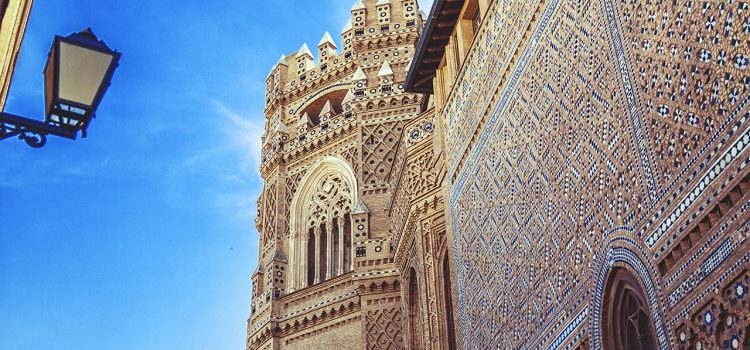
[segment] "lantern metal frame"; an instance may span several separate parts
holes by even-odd
[[[45,80],[45,121],[40,121],[0,111],[0,141],[16,136],[32,147],[37,148],[43,147],[46,143],[48,134],[69,139],[75,140],[80,130],[82,137],[86,137],[88,128],[102,99],[111,83],[113,75],[119,64],[121,53],[111,49],[102,41],[98,39],[91,29],[87,29],[64,37],[56,35],[52,44],[44,70]],[[102,79],[92,102],[90,106],[64,99],[59,97],[60,73],[60,48],[62,43],[66,43],[91,50],[111,55],[112,59]],[[48,69],[53,69],[52,81],[48,80],[47,73]],[[77,122],[74,126],[64,122],[64,120],[72,120]]]

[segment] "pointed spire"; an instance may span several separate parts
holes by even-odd
[[[332,115],[336,115],[337,113],[333,107],[332,106],[330,100],[328,100],[322,109],[320,113],[320,116],[324,116],[326,113],[330,113]]]
[[[273,65],[270,70],[269,75],[272,74],[275,69],[280,65],[288,66],[288,64],[286,61],[286,56],[283,54],[282,53],[281,57],[277,63],[278,64]]]
[[[364,9],[366,8],[362,0],[357,0],[351,9],[351,11],[354,11]]]
[[[335,48],[337,47],[329,32],[327,30],[324,35],[320,41],[318,45],[318,47],[322,46],[326,44],[329,44]]]
[[[390,0],[378,0],[378,3],[377,1],[376,6],[389,5],[390,5]]]
[[[352,21],[350,17],[347,22],[343,29],[342,28],[342,33],[344,33],[352,29]]]
[[[342,102],[342,104],[345,104],[354,100],[355,96],[352,92],[353,91],[349,90],[344,98]]]
[[[357,202],[353,210],[352,209],[352,214],[360,214],[369,213],[369,210],[361,198],[358,198]]]
[[[275,120],[273,129],[274,133],[281,133],[288,134],[288,131],[286,127],[280,118],[275,119]]]
[[[278,64],[279,64],[283,65],[288,66],[288,62],[286,60],[286,56],[283,54],[282,54],[278,62]]]
[[[367,77],[361,67],[358,67],[357,71],[356,71],[352,77],[352,80],[355,81],[366,80],[367,78]]]
[[[391,76],[394,74],[387,60],[385,60],[381,66],[381,67],[378,73],[378,77]]]
[[[311,126],[314,124],[313,123],[307,112],[305,112],[297,124],[298,127],[304,127]]]
[[[304,55],[308,55],[311,59],[313,56],[305,42],[300,49],[297,54],[297,57]]]

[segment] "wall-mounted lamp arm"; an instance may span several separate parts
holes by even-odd
[[[74,140],[77,135],[77,131],[48,124],[40,121],[27,118],[3,112],[0,112],[0,141],[15,136],[24,141],[30,146],[36,148],[42,148],[46,143],[47,139],[47,135],[53,135]]]

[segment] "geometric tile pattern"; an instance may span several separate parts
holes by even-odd
[[[740,103],[747,97],[750,80],[747,70],[750,60],[747,41],[750,24],[748,20],[748,6],[747,2],[731,1],[697,2],[682,1],[669,6],[667,11],[664,3],[621,2],[620,15],[624,45],[629,51],[628,61],[631,75],[635,77],[634,90],[648,136],[650,156],[656,166],[654,170],[656,184],[670,184],[692,164],[720,127],[724,127]]]
[[[614,0],[554,0],[546,1],[493,1],[443,112],[451,198],[451,211],[458,278],[463,339],[466,348],[536,348],[552,340],[539,336],[555,326],[597,281],[599,266],[613,238],[627,239],[644,267],[639,270],[641,279],[654,281],[651,293],[657,315],[663,311],[664,300],[649,249],[661,248],[656,241],[646,249],[638,232],[653,218],[680,206],[686,181],[692,181],[697,173],[708,173],[704,162],[710,150],[728,151],[736,159],[746,148],[741,139],[747,125],[740,123],[747,108],[750,58],[750,10],[747,3],[732,1],[677,1],[673,3]],[[674,344],[674,334],[662,328],[658,338],[661,348]],[[569,345],[568,338],[555,338],[554,344]],[[735,140],[744,147],[727,148]],[[655,321],[669,327],[664,316]]]
[[[459,189],[453,217],[461,236],[457,238],[457,254],[464,263],[458,270],[464,285],[480,292],[463,295],[465,342],[497,347],[528,347],[533,336],[553,319],[549,317],[565,307],[571,292],[583,285],[580,276],[584,276],[596,248],[602,244],[603,228],[632,225],[634,218],[640,216],[646,196],[640,162],[631,156],[635,151],[626,106],[626,102],[621,89],[614,89],[618,73],[606,37],[602,2],[593,1],[579,7],[573,2],[560,3],[560,8],[547,24],[545,34],[539,37],[538,50],[529,55],[528,68],[502,110],[496,109],[496,121],[466,183],[472,183]]]
[[[696,311],[688,321],[683,322],[676,330],[676,336],[678,340],[677,349],[694,349],[698,348],[711,349],[740,349],[749,336],[750,328],[744,328],[750,321],[750,299],[748,295],[750,284],[750,273],[746,269],[735,279],[726,284],[721,292]]]

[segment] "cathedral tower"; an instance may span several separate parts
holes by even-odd
[[[253,275],[252,309],[247,331],[247,349],[350,349],[387,349],[403,347],[400,276],[394,266],[394,252],[389,217],[393,185],[404,157],[405,125],[421,113],[422,95],[404,92],[403,84],[424,22],[414,1],[360,0],[351,9],[352,18],[342,31],[341,53],[329,33],[325,33],[317,46],[317,60],[305,43],[297,52],[282,57],[272,69],[266,81],[265,131],[263,138],[261,173],[265,186],[259,199],[256,223],[260,236],[258,268]]]

